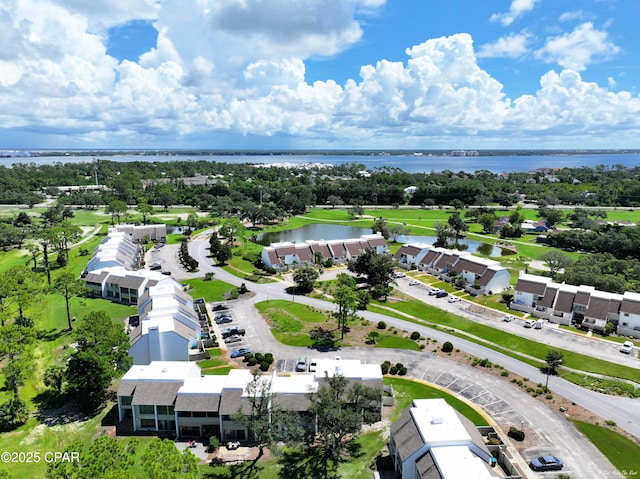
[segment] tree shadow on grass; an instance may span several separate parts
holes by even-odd
[[[203,477],[210,479],[224,479],[228,478],[239,479],[258,479],[263,468],[257,461],[248,461],[240,463],[235,463],[225,467],[224,462],[214,460],[210,462],[211,469],[207,470],[202,473]]]
[[[325,479],[334,479],[338,477],[336,464],[329,460],[323,453],[322,448],[317,447],[309,449],[293,450],[285,452],[279,462],[282,468],[278,476],[282,479],[306,479],[310,478]]]

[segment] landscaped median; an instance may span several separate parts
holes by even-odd
[[[475,322],[407,297],[402,297],[402,301],[384,303],[385,306],[369,304],[369,310],[425,326],[443,329],[448,333],[485,346],[537,367],[543,367],[545,357],[549,349],[548,345]],[[601,377],[608,377],[611,382],[616,378],[640,384],[640,370],[566,350],[556,348],[564,354],[564,369],[570,368],[575,371],[580,371]],[[629,382],[617,381],[616,387],[609,390],[602,390],[600,386],[592,388],[601,392],[626,395],[634,397],[640,394]],[[567,375],[567,379],[575,381],[577,375]],[[581,386],[590,387],[587,383],[575,382]]]

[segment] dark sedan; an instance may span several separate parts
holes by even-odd
[[[563,467],[563,463],[561,459],[553,456],[542,456],[537,458],[532,459],[530,463],[530,467],[535,471],[544,471],[561,470]]]

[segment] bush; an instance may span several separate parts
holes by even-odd
[[[386,329],[387,325],[386,322],[383,321],[379,321],[377,324],[377,328],[383,330],[381,329]]]
[[[390,364],[390,362],[388,361],[384,361],[381,365],[382,374],[385,375],[389,372]]]
[[[398,369],[398,374],[399,376],[403,376],[407,374],[408,370],[407,368],[403,366],[403,367]]]
[[[505,370],[503,370],[501,374],[504,377],[508,377],[509,375],[509,371]]]
[[[271,353],[266,353],[264,356],[264,361],[265,361],[270,364],[272,364],[274,360],[273,354]]]
[[[416,331],[415,331],[411,333],[410,339],[416,341],[416,340],[420,339],[420,333]]]
[[[262,361],[260,364],[260,370],[264,372],[268,370],[270,366],[270,364],[266,361]]]
[[[396,366],[392,366],[389,370],[389,374],[394,375],[396,375],[398,372],[398,370]]]
[[[523,441],[525,439],[525,435],[524,431],[522,431],[513,426],[509,428],[508,435],[508,436],[519,442]]]
[[[255,366],[257,363],[258,362],[255,357],[252,357],[247,360],[247,365],[250,366]]]
[[[213,453],[218,448],[220,443],[218,438],[217,437],[212,435],[209,439],[209,442],[207,446],[207,452],[209,453]]]
[[[441,350],[446,353],[452,352],[454,348],[452,343],[448,341],[444,342],[446,343],[443,343]]]

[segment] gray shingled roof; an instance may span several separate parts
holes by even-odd
[[[409,457],[425,445],[422,439],[419,431],[410,412],[410,406],[403,410],[399,419],[391,425],[391,433],[401,462],[403,462]]]
[[[634,301],[627,298],[623,299],[620,309],[620,313],[621,312],[632,314],[640,314],[640,302]]]
[[[588,308],[585,314],[585,318],[586,317],[604,320],[607,318],[607,314],[609,309],[609,298],[591,297]]]
[[[554,308],[554,311],[565,313],[570,313],[573,308],[573,304],[575,297],[575,293],[570,291],[560,291]]]
[[[553,306],[558,288],[557,286],[547,286],[543,297],[537,304],[541,306],[549,308]]]
[[[120,385],[117,392],[117,396],[132,396],[135,389],[138,383],[134,381],[123,381]]]
[[[435,463],[430,451],[428,451],[416,461],[416,468],[420,479],[443,479]]]
[[[574,300],[574,304],[587,305],[588,305],[590,300],[591,294],[589,291],[578,291]]]
[[[546,286],[546,283],[531,281],[523,279],[519,279],[516,285],[515,290],[532,294],[535,294],[539,296],[544,294]]]
[[[178,394],[175,405],[175,411],[197,411],[218,412],[220,407],[221,396],[208,393],[201,394]]]
[[[486,265],[474,261],[468,258],[462,257],[456,262],[455,267],[456,271],[460,272],[464,270],[464,271],[468,271],[478,275],[480,275],[484,273],[487,267]]]
[[[173,405],[176,399],[178,390],[182,387],[183,381],[173,382],[161,381],[163,382],[139,382],[134,392],[132,403],[132,405]]]

